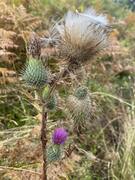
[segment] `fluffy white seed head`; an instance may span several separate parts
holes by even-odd
[[[110,30],[107,19],[105,16],[96,14],[95,10],[91,9],[88,9],[82,13],[78,13],[78,12],[75,13],[70,11],[65,15],[64,19],[61,23],[57,23],[54,28],[53,31],[55,28],[55,33],[57,36],[58,41],[56,42],[57,46],[57,47],[60,51],[61,56],[62,56],[66,59],[73,61],[83,62],[89,59],[101,51],[108,46],[108,41],[109,33],[108,33]]]
[[[108,25],[108,22],[107,17],[101,14],[97,14],[95,10],[91,8],[87,9],[83,12],[85,13],[79,13],[80,15],[85,16],[91,18],[91,22],[92,20],[94,23],[98,22],[96,23],[104,26]]]

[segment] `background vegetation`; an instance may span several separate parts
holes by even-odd
[[[135,22],[134,1],[122,0],[124,1],[102,0],[15,0],[0,0],[0,80],[0,179],[4,180],[29,179],[35,180],[40,179],[41,167],[41,145],[39,139],[40,134],[41,108],[36,98],[36,94],[23,87],[20,76],[20,72],[24,65],[27,58],[26,51],[26,47],[29,36],[33,30],[40,36],[47,35],[48,27],[65,14],[69,9],[74,10],[82,11],[86,8],[91,6],[101,13],[105,13],[110,21],[113,31],[111,35],[111,48],[92,61],[85,68],[85,74],[81,81],[88,87],[91,93],[92,103],[93,103],[91,120],[92,124],[91,128],[78,139],[71,133],[70,120],[66,114],[65,102],[68,94],[73,94],[75,85],[80,82],[79,71],[76,77],[72,76],[60,82],[58,90],[59,105],[56,111],[51,113],[49,118],[48,127],[49,131],[48,136],[57,124],[58,118],[61,123],[65,125],[70,133],[69,142],[75,139],[77,146],[77,150],[73,152],[70,158],[53,164],[48,168],[48,172],[50,179],[62,179],[103,180],[101,179],[131,180],[135,179],[135,92]],[[49,67],[53,73],[59,71],[57,63],[62,63],[52,57],[49,61]],[[43,58],[50,53],[49,49],[44,49],[42,53]]]

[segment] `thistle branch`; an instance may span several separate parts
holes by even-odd
[[[48,113],[46,108],[46,104],[43,104],[42,111],[42,117],[41,132],[41,141],[42,145],[43,161],[43,167],[42,176],[42,180],[47,180],[47,119]],[[66,68],[64,68],[58,75],[53,85],[50,90],[47,101],[48,101],[56,88],[57,84],[57,83],[63,75],[65,72]]]
[[[46,153],[47,141],[47,126],[46,128],[47,122],[47,112],[45,107],[43,104],[42,111],[42,117],[41,132],[41,141],[42,145],[43,159],[43,169],[42,176],[42,180],[47,180],[47,157]]]

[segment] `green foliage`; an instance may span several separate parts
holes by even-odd
[[[125,6],[126,7],[130,8],[132,11],[135,11],[135,1],[133,0],[117,0],[115,1]]]
[[[111,0],[101,0],[103,1],[99,0],[91,0],[90,3],[90,5],[96,7],[98,10],[107,12],[109,14],[112,16],[116,17],[117,18],[122,18],[126,16],[129,11],[126,7],[123,7],[123,5],[118,4],[114,2]]]
[[[7,99],[2,98],[0,99],[4,102],[0,102],[0,129],[8,129],[18,127],[20,127],[24,125],[29,125],[36,124],[37,121],[33,118],[37,113],[35,108],[26,100],[20,97],[20,95],[13,95],[11,96],[7,96]]]
[[[116,93],[122,98],[126,99],[126,102],[127,100],[130,104],[132,102],[134,94],[134,85],[133,87],[134,77],[132,75],[125,72],[125,73],[124,75],[124,71],[122,75],[122,73],[118,75],[116,76],[118,77],[115,77],[114,81],[116,88],[117,93],[116,91]]]
[[[50,119],[53,121],[55,121],[55,122],[59,119],[65,119],[66,117],[66,115],[63,110],[59,109],[56,110],[58,111],[50,111],[49,118]]]
[[[39,88],[45,85],[48,81],[48,74],[43,65],[41,61],[39,60],[34,59],[30,59],[27,63],[25,70],[23,73],[23,76],[22,77],[25,82],[30,86],[33,86]]]

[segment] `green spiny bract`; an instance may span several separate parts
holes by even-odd
[[[27,62],[26,67],[23,73],[23,76],[22,77],[25,82],[30,86],[33,86],[39,88],[44,86],[48,81],[48,74],[41,61],[39,60],[37,60],[32,58]]]
[[[81,89],[81,86],[79,89],[75,91],[75,95],[70,95],[67,100],[67,107],[72,118],[74,122],[74,129],[77,129],[77,131],[80,131],[85,128],[88,127],[89,121],[90,123],[91,107],[91,102],[90,97],[87,89],[87,95],[85,90],[84,92],[86,93],[80,93],[80,92],[78,93]],[[77,96],[77,97],[75,96],[76,94]],[[77,91],[77,94],[76,93]],[[78,95],[79,94],[79,97]]]
[[[51,96],[46,105],[46,107],[50,110],[54,110],[56,108],[56,104],[57,104],[55,95]]]
[[[77,88],[74,94],[78,99],[85,99],[88,93],[88,89],[89,88],[85,87],[80,86],[82,87]]]
[[[52,146],[48,147],[47,152],[47,162],[50,163],[60,160],[62,155],[61,146],[59,145],[50,145]]]
[[[49,98],[49,95],[50,89],[48,85],[44,88],[42,95],[42,98],[43,100],[46,104],[47,109],[52,110],[54,110],[56,108],[57,100],[55,95],[51,95]]]

